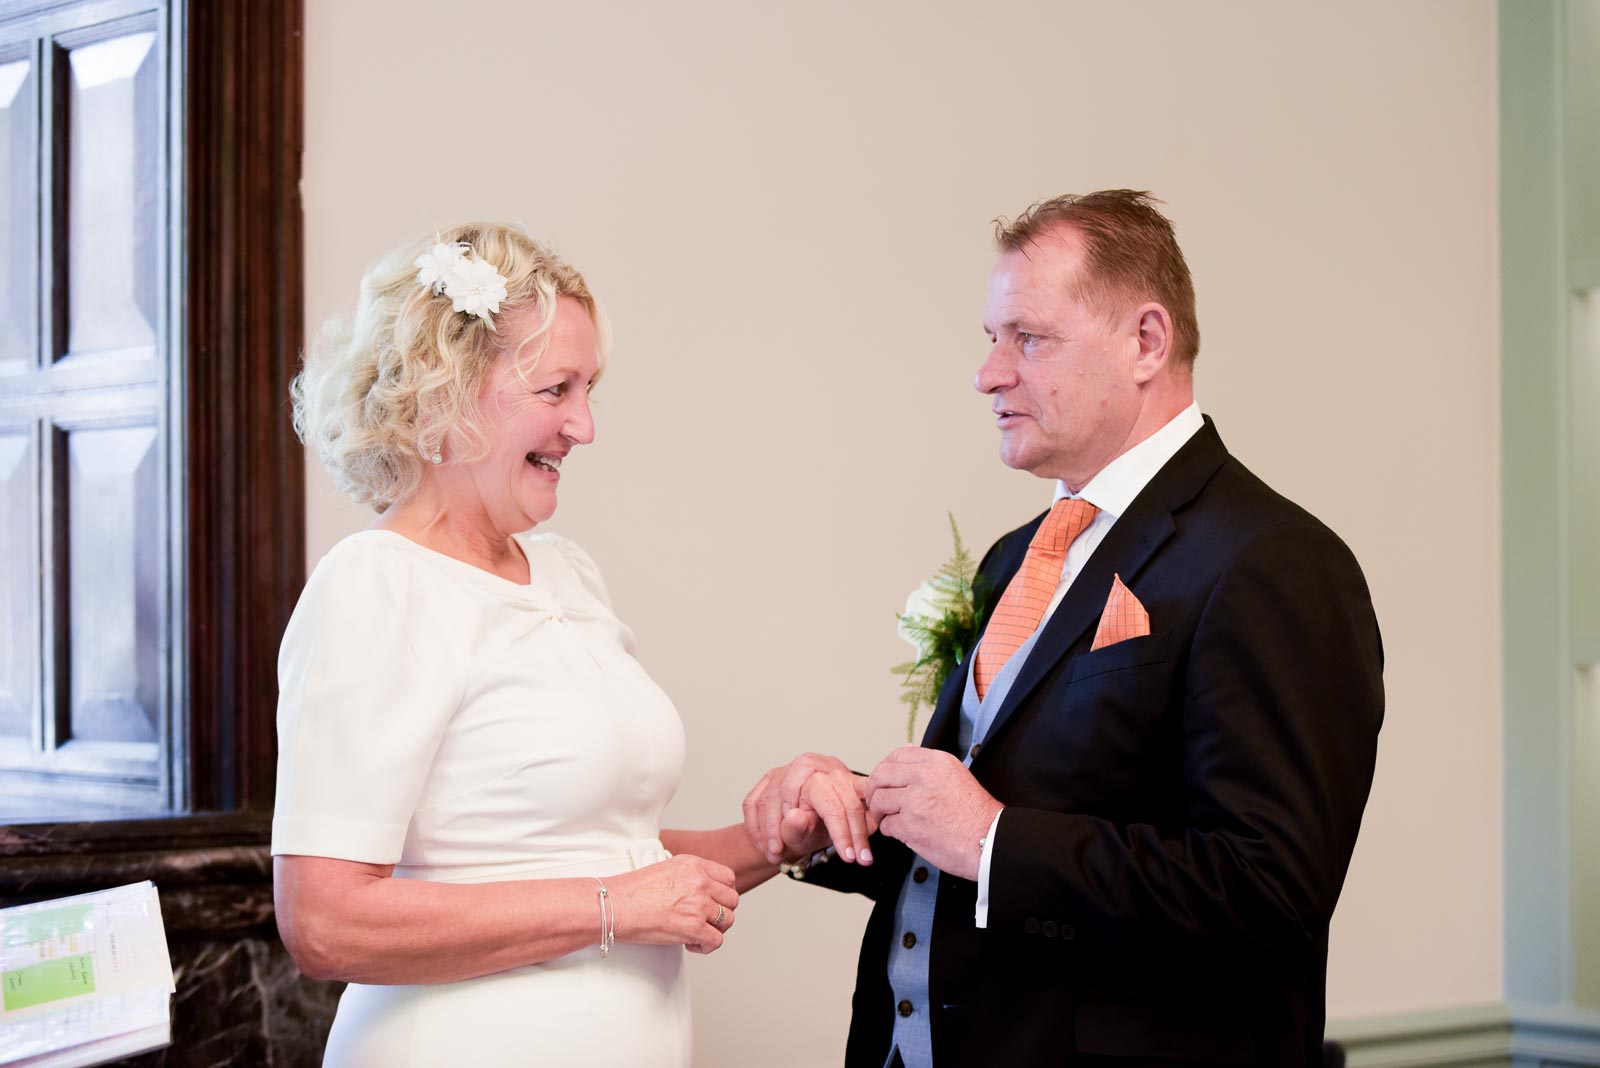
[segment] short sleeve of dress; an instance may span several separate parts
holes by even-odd
[[[384,864],[398,863],[426,775],[462,691],[463,680],[443,641],[429,640],[428,630],[450,626],[429,598],[426,579],[400,554],[359,535],[337,546],[316,568],[293,614],[279,651],[279,755],[272,851]]]

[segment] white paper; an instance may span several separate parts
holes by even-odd
[[[169,999],[175,989],[156,889],[149,881],[108,890],[0,910],[0,1065],[57,1068],[97,1064],[170,1043]]]

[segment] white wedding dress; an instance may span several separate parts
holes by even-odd
[[[279,767],[272,851],[395,865],[394,877],[454,883],[618,874],[667,858],[659,839],[660,818],[681,774],[684,740],[676,710],[632,655],[632,634],[615,618],[595,564],[575,544],[553,535],[520,535],[533,580],[524,587],[384,531],[372,529],[343,540],[316,566],[288,627],[280,654]],[[690,1062],[690,1015],[682,948],[619,944],[604,961],[596,944],[556,960],[461,982],[411,986],[349,985],[341,1001],[323,1063],[338,1068],[533,1065],[681,1068]],[[597,897],[592,918],[598,943],[600,914]]]

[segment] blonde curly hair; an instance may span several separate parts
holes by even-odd
[[[588,311],[596,330],[601,368],[609,353],[609,324],[580,273],[517,225],[487,223],[456,226],[382,257],[364,276],[354,320],[331,319],[307,351],[302,370],[291,385],[294,427],[301,440],[316,452],[341,490],[380,512],[417,492],[424,464],[451,438],[453,458],[469,462],[482,457],[490,446],[481,427],[478,398],[495,360],[507,353],[517,360],[518,375],[526,376],[545,351],[559,296],[573,297]],[[436,243],[463,243],[505,277],[507,295],[493,321],[454,311],[450,298],[417,283],[414,260]],[[513,317],[536,324],[526,336],[510,337],[497,330]]]

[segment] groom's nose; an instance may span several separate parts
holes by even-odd
[[[979,393],[992,394],[1016,384],[1016,376],[1008,356],[1003,350],[1001,342],[997,341],[991,347],[974,378],[974,387]]]

